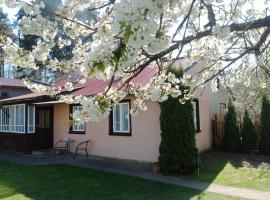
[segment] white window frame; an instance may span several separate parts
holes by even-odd
[[[29,133],[35,133],[35,126],[36,120],[35,122],[36,118],[36,110],[34,105],[29,105],[28,108],[28,119],[27,117],[28,121],[27,120],[28,124],[27,126],[28,130],[27,128],[28,132]],[[33,117],[32,115],[33,119],[33,124],[30,124],[30,107],[33,107]],[[32,127],[33,127],[32,131],[29,131],[31,126]]]
[[[18,133],[25,133],[25,104],[12,104],[14,105],[9,105],[3,106],[1,110],[0,111],[0,132]],[[23,117],[23,124],[18,125],[17,122],[17,106],[21,106],[23,107],[22,111],[24,112],[20,113],[19,113],[20,115],[18,116]],[[3,121],[2,119],[6,117],[4,114],[3,109],[6,109],[7,107],[9,111],[9,115],[8,124],[3,123]],[[12,107],[14,109],[13,116],[10,116],[10,111]],[[23,128],[22,129],[22,131],[19,131],[15,130],[19,127]]]
[[[198,133],[201,131],[200,128],[200,117],[199,104],[199,100],[197,99],[192,101],[193,108],[194,120],[193,118],[194,124],[195,132]]]
[[[85,132],[85,123],[82,121],[78,122],[74,122],[72,126],[72,132]],[[78,110],[82,110],[82,106],[72,106],[72,114]]]
[[[128,115],[130,115],[130,106],[129,102],[120,102],[122,103],[118,103],[117,106],[119,106],[120,110],[120,129],[118,130],[116,130],[115,120],[116,116],[115,118],[116,112],[116,107],[113,108],[113,123],[112,121],[113,129],[113,133],[128,133],[126,134],[130,133],[130,116],[128,116],[128,130],[123,130],[124,125],[124,121],[122,120],[123,118],[123,106],[126,105],[128,106]]]

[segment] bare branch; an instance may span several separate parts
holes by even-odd
[[[106,7],[110,5],[115,3],[116,0],[109,0],[109,2],[104,4],[105,5],[97,6],[99,7],[89,8],[88,11],[92,11],[101,9]]]
[[[172,41],[180,31],[182,28],[184,24],[188,19],[190,15],[193,8],[194,4],[196,0],[193,0],[191,4],[190,8],[187,14],[177,28],[172,38]]]
[[[205,3],[205,1],[203,0],[201,0],[202,4],[206,7],[208,14],[208,20],[209,22],[205,25],[203,26],[206,28],[210,26],[211,27],[215,26],[216,25],[216,21],[215,16],[212,5],[211,3]]]

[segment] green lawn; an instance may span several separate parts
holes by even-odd
[[[69,200],[67,199],[76,200],[86,199],[89,200],[162,200],[203,199],[207,200],[226,199],[240,199],[227,196],[184,188],[141,179],[117,174],[104,172],[65,165],[55,165],[29,166],[21,165],[0,161],[0,199],[15,200],[27,199],[44,200]]]
[[[199,177],[194,176],[190,178],[200,181],[208,182],[212,182],[224,185],[237,187],[241,188],[245,188],[266,191],[270,191],[270,165],[269,158],[265,157],[261,160],[257,158],[261,156],[254,155],[254,156],[239,154],[231,154],[213,153],[213,155],[210,154],[210,160],[209,158],[202,162],[202,166],[201,168]],[[248,158],[247,160],[244,158]]]

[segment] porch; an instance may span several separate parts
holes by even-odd
[[[35,150],[45,149],[49,148],[53,148],[54,143],[53,138],[53,105],[43,104],[28,103],[24,103],[17,104],[13,103],[13,104],[2,105],[0,109],[0,148],[4,151],[18,152],[25,153],[30,153]]]

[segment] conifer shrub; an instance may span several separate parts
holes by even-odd
[[[198,151],[196,147],[195,130],[194,124],[193,107],[191,100],[187,101],[185,104],[181,104],[178,98],[169,97],[167,101],[160,103],[161,112],[160,116],[161,136],[161,141],[159,149],[160,156],[159,157],[160,169],[161,173],[168,174],[184,175],[193,173],[196,170],[197,166]],[[183,70],[170,69],[169,71],[173,73],[178,77],[183,77]],[[188,89],[188,88],[182,86],[181,90]]]
[[[260,153],[270,155],[270,104],[269,99],[265,96],[264,96],[262,101],[261,118],[261,125],[260,142]]]
[[[239,151],[240,139],[239,129],[237,123],[237,114],[235,110],[235,108],[231,100],[229,100],[228,107],[228,111],[225,116],[224,133],[224,135],[222,141],[222,149],[227,152],[237,152]]]
[[[257,148],[257,137],[255,128],[247,110],[246,109],[244,114],[243,121],[243,126],[242,126],[240,134],[242,139],[241,144],[241,151],[247,153],[251,152],[252,150],[256,150]]]

